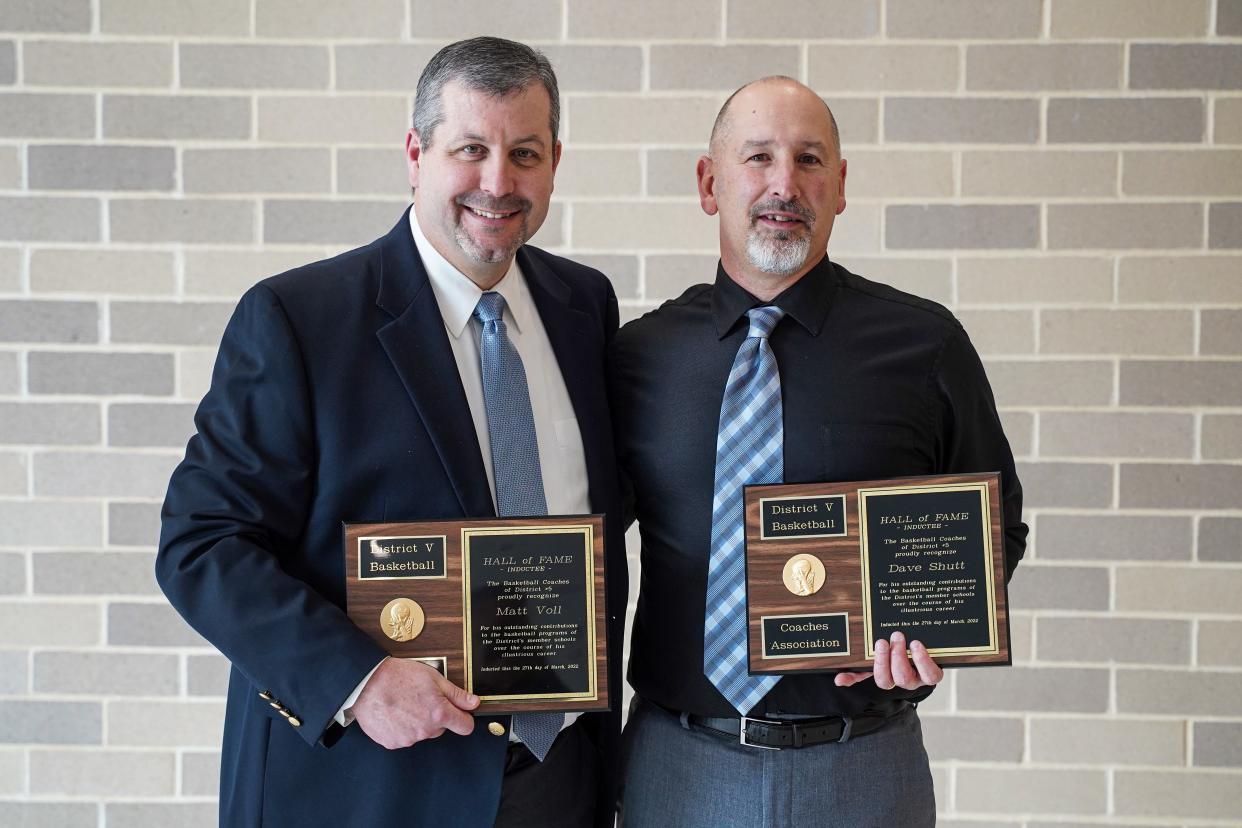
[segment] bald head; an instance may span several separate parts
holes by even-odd
[[[804,96],[819,102],[827,116],[831,131],[834,153],[839,158],[841,153],[839,130],[834,116],[826,102],[810,89],[794,79],[786,76],[775,75],[762,78],[751,82],[734,91],[723,104],[715,120],[709,141],[709,153],[716,157],[722,144],[727,141],[732,129],[732,111],[735,101],[744,104],[751,96],[781,95]]]

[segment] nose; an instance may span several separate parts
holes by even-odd
[[[799,194],[797,179],[798,168],[795,162],[790,158],[771,164],[768,184],[770,196],[786,201],[795,200]]]
[[[508,159],[498,154],[494,154],[484,162],[481,172],[480,188],[490,195],[497,197],[505,196],[511,193],[513,188],[513,180]]]

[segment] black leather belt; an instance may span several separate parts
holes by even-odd
[[[709,717],[677,712],[660,706],[667,712],[694,726],[738,739],[745,746],[768,749],[795,749],[833,742],[844,743],[855,737],[871,733],[885,726],[891,717],[867,713],[856,717],[829,717],[784,721],[742,717]]]

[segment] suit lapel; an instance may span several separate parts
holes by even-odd
[[[518,263],[526,279],[560,369],[579,426],[588,476],[589,497],[594,510],[603,511],[609,489],[604,486],[604,477],[612,467],[611,456],[612,448],[603,376],[604,367],[601,353],[596,349],[582,346],[592,339],[589,315],[573,307],[571,287],[523,247],[518,252]]]
[[[438,304],[412,237],[407,212],[381,244],[381,275],[377,305],[395,318],[378,330],[377,336],[419,414],[466,517],[494,516],[494,508],[474,425]]]

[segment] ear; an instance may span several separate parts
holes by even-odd
[[[411,187],[417,189],[419,176],[421,152],[422,147],[418,134],[415,130],[411,129],[407,132],[405,152],[408,174],[408,180]]]
[[[555,143],[553,155],[553,168],[554,174],[562,155],[562,143],[558,139]]]
[[[839,190],[838,203],[836,209],[836,214],[839,215],[844,212],[846,207],[845,186],[847,171],[847,163],[845,159],[841,159],[839,171]]]
[[[715,215],[718,211],[714,186],[713,160],[706,155],[699,158],[696,166],[697,186],[701,207],[706,214],[710,216]]]

